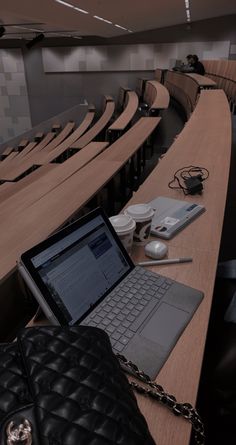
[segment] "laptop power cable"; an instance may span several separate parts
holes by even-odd
[[[209,176],[209,172],[205,167],[194,166],[190,166],[184,167],[177,170],[174,174],[174,178],[168,183],[168,187],[174,189],[181,189],[185,195],[191,194],[189,195],[201,194],[203,190],[203,183]]]

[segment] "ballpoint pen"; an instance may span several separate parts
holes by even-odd
[[[193,259],[189,257],[185,257],[181,258],[168,259],[158,260],[150,260],[139,262],[136,264],[140,266],[145,266],[160,265],[181,263],[192,262]]]

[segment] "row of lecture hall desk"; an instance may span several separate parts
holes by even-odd
[[[160,117],[144,117],[140,119],[125,133],[103,153],[108,144],[105,140],[97,141],[93,140],[109,123],[114,111],[115,105],[111,97],[105,97],[103,113],[96,121],[94,125],[90,125],[94,116],[94,107],[90,107],[82,123],[65,139],[52,149],[49,144],[42,148],[37,146],[24,156],[23,150],[16,157],[20,156],[20,160],[14,159],[10,162],[5,158],[0,164],[0,177],[4,182],[0,187],[0,199],[1,227],[4,232],[2,242],[5,246],[5,253],[2,257],[0,270],[2,311],[1,316],[0,331],[1,337],[8,324],[10,314],[17,317],[17,311],[13,314],[10,307],[16,307],[20,300],[19,296],[15,302],[13,296],[6,299],[6,295],[16,295],[14,289],[18,287],[15,278],[16,261],[20,253],[52,233],[69,220],[110,181],[136,153],[160,122]],[[49,162],[71,151],[75,153],[61,164]],[[128,108],[127,125],[131,116],[128,101],[123,111]],[[34,171],[16,182],[13,181],[30,170]],[[136,99],[133,103],[133,115],[138,107]],[[37,163],[40,156],[42,164],[40,168]],[[22,228],[24,235],[19,235]],[[38,143],[43,144],[44,139]],[[35,165],[39,167],[35,171]]]
[[[192,90],[188,80],[178,87],[178,77],[170,75],[165,86],[170,88],[171,94],[179,97],[181,88],[187,99],[182,100],[189,118],[184,127],[163,158],[127,204],[149,201],[157,196],[164,196],[201,203],[206,207],[206,212],[168,242],[169,258],[190,256],[194,259],[192,263],[159,267],[158,272],[162,274],[203,291],[204,299],[193,318],[186,329],[157,377],[157,381],[170,393],[175,395],[178,401],[195,404],[210,312],[226,201],[231,149],[231,117],[227,98],[222,90],[205,90],[198,84],[198,93],[195,97],[196,79],[192,79]],[[107,142],[101,141],[101,152],[78,171],[71,161],[90,146],[91,139],[83,149],[61,164],[48,164],[44,165],[17,183],[5,188],[0,195],[25,180],[25,186],[19,188],[16,194],[10,194],[7,199],[1,202],[1,229],[2,237],[0,243],[1,253],[0,274],[2,293],[1,299],[2,317],[6,316],[3,303],[4,293],[10,290],[16,280],[15,265],[20,253],[46,237],[67,221],[116,175],[143,144],[147,138],[158,125],[160,117],[141,117],[140,119],[107,148]],[[177,418],[164,407],[142,396],[138,396],[138,403],[147,420],[151,432],[156,443],[162,445],[187,445],[190,437],[191,427],[184,419]],[[189,165],[195,165],[207,168],[211,174],[204,184],[203,195],[185,196],[178,190],[172,190],[167,187],[176,170]],[[133,256],[135,262],[144,258],[143,249],[134,247]],[[44,168],[45,172],[30,182],[27,178]],[[79,144],[75,142],[71,146],[76,150]],[[63,172],[63,165],[66,171],[66,179]],[[48,181],[49,175],[53,178],[52,182]],[[86,139],[86,133],[80,137]],[[12,302],[17,305],[17,298]],[[38,183],[43,190],[39,191]],[[47,171],[47,165],[52,167]],[[154,266],[152,270],[157,271]]]

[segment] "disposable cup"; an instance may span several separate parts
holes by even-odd
[[[109,219],[121,241],[128,253],[132,253],[131,252],[133,241],[133,236],[136,225],[135,221],[128,215],[120,214],[110,217]]]
[[[147,204],[138,204],[127,207],[124,212],[126,216],[130,216],[136,223],[136,227],[134,232],[133,239],[134,244],[141,245],[145,245],[147,241],[150,234],[151,226],[151,222],[154,214],[154,210]]]

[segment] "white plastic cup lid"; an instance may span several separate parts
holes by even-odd
[[[129,233],[135,230],[136,224],[134,220],[133,220],[131,216],[122,214],[121,214],[110,217],[109,219],[115,230],[118,234],[122,234],[124,235]]]
[[[154,211],[148,204],[137,204],[135,205],[129,206],[124,212],[126,213],[125,214],[130,216],[137,222],[142,222],[148,220],[152,218],[155,212]]]

